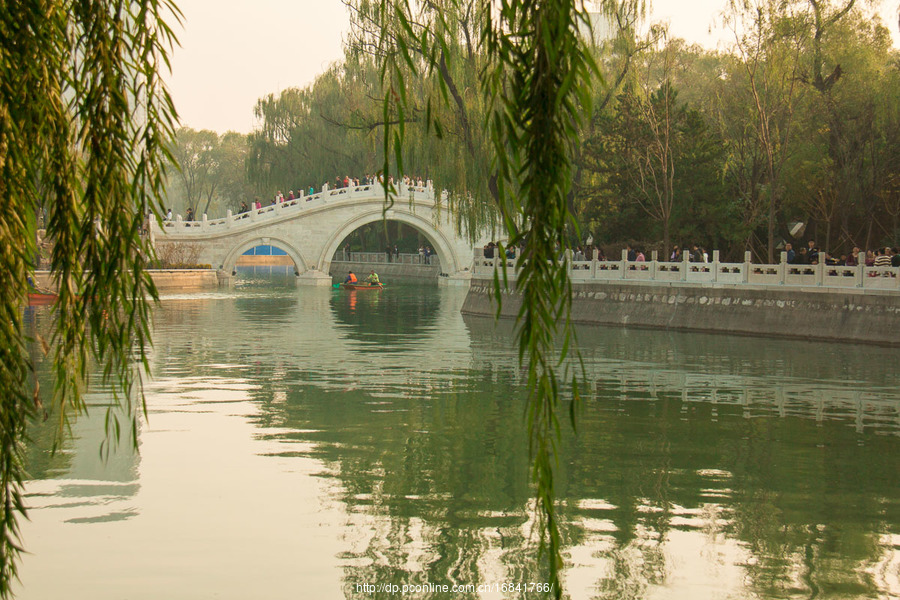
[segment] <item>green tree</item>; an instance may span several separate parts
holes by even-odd
[[[473,235],[497,225],[496,180],[490,169],[489,139],[482,124],[486,116],[484,98],[479,92],[478,73],[484,70],[485,56],[481,41],[484,6],[475,0],[421,3],[396,20],[378,3],[348,0],[352,26],[343,63],[336,65],[306,89],[292,89],[259,100],[255,111],[263,126],[251,135],[250,174],[260,190],[268,191],[286,187],[298,178],[313,180],[316,187],[337,177],[374,175],[385,170],[385,141],[403,129],[403,142],[392,149],[398,159],[386,176],[413,175],[433,180],[448,193],[450,205],[461,229]],[[400,67],[404,78],[384,86],[380,62],[405,53],[411,66]],[[403,22],[417,38],[416,43],[400,46],[380,43],[382,22],[389,40],[400,40],[404,37]],[[396,110],[400,99],[405,105],[402,120]]]
[[[180,183],[184,193],[183,202],[185,210],[189,209],[197,216],[202,201],[206,198],[211,198],[218,186],[217,174],[218,166],[214,154],[219,142],[218,134],[210,130],[198,131],[184,127],[177,130],[171,151],[173,159],[169,177]]]
[[[652,26],[648,35],[639,37],[638,32],[646,18],[646,4],[640,0],[608,1],[600,3],[599,21],[590,41],[592,53],[608,86],[596,85],[592,87],[593,93],[592,115],[579,135],[582,143],[576,151],[575,164],[570,206],[587,235],[609,229],[611,207],[616,202],[609,194],[609,181],[604,175],[609,157],[600,150],[603,146],[602,138],[611,125],[610,115],[615,108],[617,98],[625,87],[635,85],[636,69],[642,55],[657,42],[662,32],[660,28]],[[620,206],[616,206],[615,216],[621,215]]]
[[[219,143],[217,150],[220,175],[220,182],[218,187],[221,206],[218,208],[223,212],[228,209],[237,212],[240,208],[242,201],[248,200],[253,197],[253,187],[250,182],[247,171],[247,162],[249,154],[248,139],[246,135],[234,131],[230,131],[220,136]],[[203,212],[208,212],[208,208]]]
[[[868,248],[873,244],[883,244],[893,239],[894,232],[887,229],[888,219],[881,219],[883,207],[879,200],[879,190],[883,185],[890,163],[886,159],[892,142],[884,130],[884,117],[892,112],[890,106],[895,100],[892,85],[891,69],[883,68],[891,62],[891,42],[887,31],[853,8],[854,1],[832,10],[829,3],[810,2],[812,10],[807,36],[811,63],[803,80],[812,91],[816,101],[810,107],[808,129],[811,133],[809,159],[822,174],[810,187],[814,198],[813,205],[821,207],[821,198],[832,198],[833,210],[813,214],[814,222],[825,226],[827,249],[832,229],[839,232],[839,241],[844,249],[857,245]]]
[[[751,3],[731,0],[726,15],[726,24],[734,31],[735,39],[734,49],[746,78],[744,92],[753,119],[755,140],[763,159],[763,194],[765,205],[767,262],[774,263],[776,224],[784,193],[784,179],[785,167],[796,138],[796,114],[802,91],[798,83],[801,69],[800,56],[802,47],[795,34],[802,21],[794,5],[780,3],[774,0],[755,0]]]
[[[159,215],[167,142],[173,134],[174,107],[158,74],[174,39],[165,19],[181,15],[169,1],[84,0],[7,2],[0,13],[0,195],[4,200],[0,209],[0,388],[0,597],[9,598],[21,549],[18,522],[26,510],[23,498],[23,445],[32,416],[43,414],[43,394],[35,382],[23,317],[36,244],[36,212],[41,203],[47,212],[46,231],[55,244],[50,265],[59,291],[48,349],[54,365],[53,414],[59,415],[58,433],[64,432],[67,415],[85,409],[82,395],[91,362],[99,364],[103,380],[115,385],[117,403],[131,420],[135,418],[134,398],[140,387],[140,372],[134,369],[134,362],[147,367],[145,352],[149,339],[149,308],[157,293],[146,270],[152,250],[140,233],[148,211]],[[119,430],[117,412],[111,411],[106,419],[110,436]]]
[[[169,185],[168,196],[178,208],[191,209],[195,215],[209,214],[211,208],[215,208],[217,203],[222,203],[220,209],[222,213],[228,208],[237,209],[241,202],[252,196],[252,188],[249,184],[246,167],[248,152],[247,136],[233,131],[221,135],[209,130],[198,131],[184,127],[178,129],[171,151],[173,159],[169,166],[169,179],[177,185]]]

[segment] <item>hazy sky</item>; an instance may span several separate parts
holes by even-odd
[[[349,26],[349,18],[342,0],[255,0],[251,2],[223,2],[219,0],[176,0],[184,15],[184,25],[178,33],[181,47],[174,50],[170,87],[183,125],[197,129],[234,130],[247,133],[257,125],[252,109],[260,97],[294,86],[304,86],[310,83],[332,63],[342,57],[342,38]],[[726,0],[654,0],[652,19],[669,21],[671,34],[713,48],[726,36],[721,30],[710,32]],[[885,0],[882,14],[898,45],[897,0]]]

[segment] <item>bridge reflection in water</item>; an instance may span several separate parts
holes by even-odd
[[[302,582],[307,592],[323,597],[360,597],[356,584],[485,583],[543,581],[532,545],[523,380],[509,324],[461,317],[459,290],[409,287],[368,296],[313,288],[275,290],[250,286],[234,292],[167,299],[156,313],[156,343],[150,426],[141,431],[144,458],[137,469],[142,492],[130,501],[138,516],[108,530],[128,544],[160,504],[147,504],[141,495],[168,489],[172,505],[190,511],[198,506],[188,490],[203,488],[217,519],[178,520],[179,555],[193,567],[186,587],[233,597],[221,567],[237,546],[211,528],[223,518],[248,519],[238,526],[246,573],[266,573],[254,581],[257,596],[283,597]],[[718,336],[583,328],[578,334],[591,389],[579,414],[579,435],[564,434],[556,489],[565,521],[566,579],[573,598],[849,597],[897,596],[900,536],[900,401],[895,350]],[[142,557],[145,572],[165,571],[151,552]],[[183,493],[158,481],[162,472],[186,484]],[[317,536],[314,550],[294,542],[299,534]],[[204,561],[188,558],[201,547],[212,556]],[[178,571],[165,581],[184,584]],[[186,454],[169,457],[173,445]]]

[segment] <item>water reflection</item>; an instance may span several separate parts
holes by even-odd
[[[99,387],[84,396],[87,413],[70,415],[65,442],[55,453],[51,451],[61,427],[58,415],[49,413],[31,425],[28,432],[30,442],[26,447],[27,472],[35,481],[26,488],[26,495],[29,505],[38,509],[47,508],[60,509],[69,513],[64,522],[75,524],[101,523],[128,519],[136,515],[132,500],[140,489],[139,476],[140,456],[132,446],[133,433],[131,416],[110,411],[109,390]],[[27,308],[25,324],[31,334],[46,330],[52,317],[49,306]],[[35,343],[30,358],[35,367],[40,389],[52,390],[48,361]],[[120,429],[119,443],[111,442],[116,451],[108,452],[105,460],[99,460],[100,450],[106,439],[106,431],[117,423]]]
[[[383,290],[337,290],[332,296],[330,306],[339,332],[351,340],[384,352],[394,352],[416,347],[422,339],[433,333],[441,304],[441,297],[427,287],[411,285],[393,285]]]
[[[185,545],[179,555],[191,568],[191,581],[168,577],[191,590],[237,598],[246,591],[233,578],[215,579],[239,547],[253,546],[254,555],[243,557],[255,586],[251,596],[296,597],[298,564],[318,597],[386,598],[394,594],[359,592],[364,584],[484,584],[544,581],[533,544],[523,382],[509,325],[459,316],[460,291],[430,288],[388,289],[372,297],[332,289],[250,286],[246,289],[166,299],[155,315],[154,382],[148,393],[151,422],[141,430],[142,453],[120,477],[85,473],[74,461],[96,462],[96,451],[79,447],[49,460],[37,443],[30,452],[44,514],[92,493],[72,486],[70,499],[58,483],[66,479],[117,482],[98,498],[127,490],[127,502],[112,501],[107,526],[127,544],[148,537],[148,527],[167,528]],[[579,415],[579,435],[564,434],[556,486],[565,526],[567,586],[573,598],[888,597],[900,595],[900,440],[897,350],[620,329],[581,329],[578,334],[590,389]],[[160,544],[150,543],[145,570],[164,573],[172,561]],[[84,532],[98,527],[93,513],[68,505],[66,519]],[[216,530],[249,517],[254,521],[233,541]],[[310,550],[294,543],[297,533],[322,536],[327,538]],[[85,535],[46,526],[48,540]],[[39,573],[43,552],[29,558],[25,568]],[[41,588],[26,577],[22,598]],[[502,597],[498,594],[460,593],[457,597]],[[448,597],[438,592],[415,597]]]

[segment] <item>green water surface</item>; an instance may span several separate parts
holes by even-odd
[[[124,445],[105,462],[99,457],[109,396],[97,387],[90,395],[91,413],[73,420],[71,439],[57,455],[49,454],[55,419],[34,427],[29,453],[31,522],[26,524],[19,599],[292,598],[538,598],[536,584],[547,579],[536,549],[524,414],[524,381],[510,324],[459,315],[464,291],[396,283],[381,292],[296,288],[291,279],[249,274],[233,289],[165,297],[154,315],[153,379],[146,385],[149,419],[138,418],[139,453]],[[900,351],[873,347],[636,330],[584,328],[577,333],[588,380],[576,436],[564,429],[556,487],[564,522],[567,594],[573,598],[898,598],[900,590]],[[48,309],[39,308],[28,317],[36,330],[46,326]],[[453,585],[473,587],[450,594]],[[495,591],[505,583],[518,591]],[[403,594],[402,586],[425,586]]]

